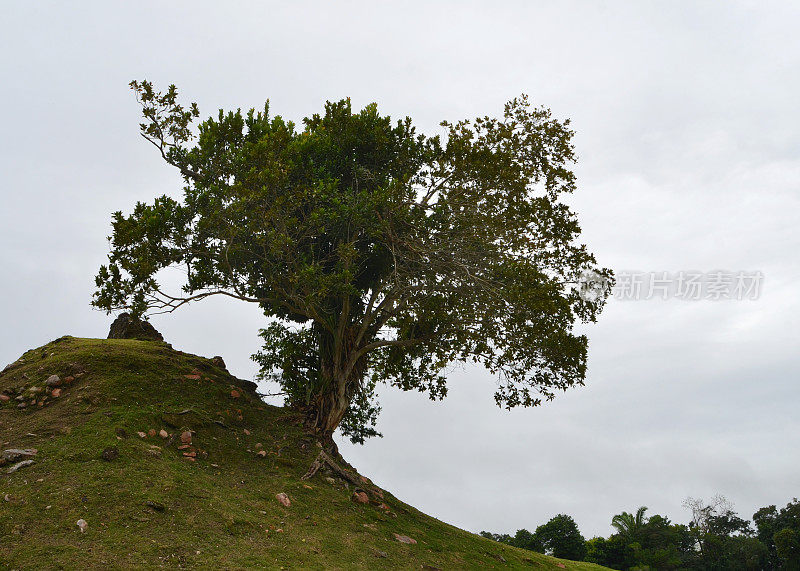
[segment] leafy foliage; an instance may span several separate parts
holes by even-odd
[[[306,409],[315,428],[329,435],[340,423],[357,442],[375,433],[374,386],[379,380],[406,390],[421,390],[436,399],[446,396],[445,367],[454,362],[480,362],[500,379],[495,401],[504,407],[533,406],[585,380],[587,337],[573,333],[575,323],[595,321],[609,293],[612,277],[579,242],[578,220],[561,198],[574,190],[572,131],[546,109],[532,107],[524,96],[507,103],[502,117],[443,123],[444,136],[421,136],[408,118],[394,123],[372,104],[355,113],[348,99],[326,104],[323,113],[304,118],[302,127],[264,110],[222,112],[200,124],[195,142],[190,124],[199,114],[195,103],[184,109],[173,85],[163,94],[144,81],[130,84],[143,108],[142,134],[185,179],[184,200],[161,196],[150,205],[138,203],[131,214],[114,213],[109,263],[99,269],[94,305],[109,311],[125,308],[135,313],[172,311],[187,303],[218,294],[258,304],[272,323],[261,333],[267,343],[256,358],[264,375],[279,378],[291,404]],[[186,270],[182,291],[169,293],[160,283],[160,271],[173,266]],[[599,295],[586,295],[580,279],[587,275],[601,278]]]

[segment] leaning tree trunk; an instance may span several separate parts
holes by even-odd
[[[332,436],[346,414],[351,401],[361,388],[366,372],[366,359],[362,357],[352,366],[350,357],[357,348],[354,341],[356,334],[356,330],[348,330],[338,344],[333,336],[326,332],[319,331],[317,336],[320,361],[320,382],[310,404],[308,424],[325,440],[332,443]]]

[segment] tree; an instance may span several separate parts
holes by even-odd
[[[560,514],[555,516],[545,524],[538,526],[533,536],[544,548],[543,552],[559,558],[582,561],[587,554],[586,540],[581,534],[575,521],[570,515]]]
[[[181,175],[185,183],[183,201],[162,195],[151,204],[138,203],[131,214],[114,213],[109,262],[98,270],[94,305],[107,311],[128,310],[135,316],[169,311],[211,296],[224,296],[257,304],[270,321],[262,333],[266,346],[256,357],[264,376],[281,384],[288,404],[304,412],[310,426],[328,441],[337,426],[357,442],[376,433],[374,390],[378,382],[428,393],[433,400],[446,396],[445,366],[457,362],[478,362],[500,379],[495,401],[505,407],[534,406],[575,385],[584,384],[588,340],[574,331],[575,324],[595,321],[609,293],[613,277],[578,240],[580,229],[575,215],[560,199],[575,189],[570,122],[555,120],[548,109],[532,107],[524,96],[508,102],[502,117],[443,123],[443,135],[418,135],[409,118],[393,123],[372,104],[354,113],[349,99],[325,104],[324,112],[304,119],[302,128],[265,110],[223,112],[201,123],[196,135],[191,124],[200,115],[196,104],[181,106],[175,86],[160,94],[148,81],[130,83],[142,108],[141,134]],[[163,286],[162,269],[181,268],[187,274],[180,292]]]
[[[641,530],[645,523],[644,514],[648,508],[645,506],[641,506],[634,515],[624,511],[620,514],[614,516],[611,523],[614,528],[617,529],[618,533],[625,538],[628,543],[637,541]]]
[[[760,509],[752,516],[756,527],[758,539],[768,548],[769,556],[773,566],[777,567],[781,564],[788,568],[800,568],[800,566],[792,567],[792,559],[796,554],[793,541],[800,536],[800,502],[796,497],[779,511],[774,504]]]

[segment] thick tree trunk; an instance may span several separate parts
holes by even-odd
[[[332,436],[346,414],[351,401],[361,388],[366,371],[366,359],[363,358],[351,366],[351,357],[356,349],[354,341],[356,331],[346,331],[344,338],[337,343],[333,336],[326,333],[318,333],[321,377],[318,394],[313,395],[309,415],[309,424],[324,440],[332,442]]]

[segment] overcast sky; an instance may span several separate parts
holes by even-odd
[[[800,493],[799,353],[800,207],[800,9],[795,2],[514,2],[224,2],[14,2],[0,1],[0,325],[0,360],[3,364],[61,335],[105,337],[111,319],[89,307],[94,275],[107,254],[111,213],[163,194],[180,195],[180,179],[138,135],[138,108],[126,84],[144,77],[163,87],[172,82],[208,116],[218,109],[260,107],[268,97],[275,112],[296,120],[320,110],[325,100],[350,96],[357,107],[376,100],[383,114],[412,117],[423,131],[434,131],[439,121],[502,113],[503,102],[523,92],[562,118],[571,118],[576,132],[579,190],[571,201],[582,220],[585,240],[603,265],[622,271],[761,271],[764,277],[757,301],[612,300],[596,326],[589,327],[590,357],[587,383],[540,408],[505,412],[493,405],[494,378],[476,367],[453,370],[448,400],[433,404],[422,395],[383,390],[380,428],[386,436],[359,448],[343,442],[341,451],[361,472],[425,512],[471,531],[532,529],[558,513],[571,514],[586,537],[609,534],[612,515],[644,505],[681,523],[690,518],[680,504],[688,496],[726,495],[745,518],[763,505],[783,504]],[[176,348],[208,356],[221,354],[237,377],[252,378],[256,368],[248,357],[259,348],[258,329],[266,323],[257,308],[238,301],[209,300],[153,322]]]

